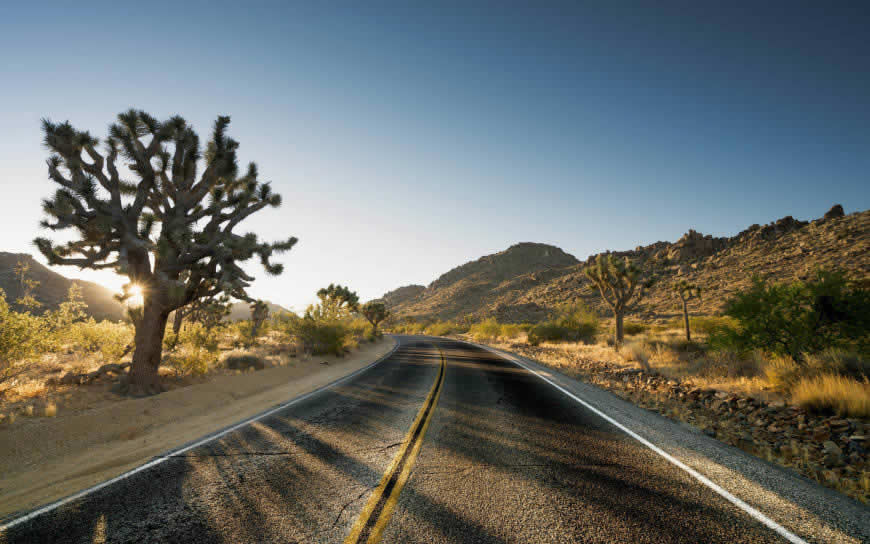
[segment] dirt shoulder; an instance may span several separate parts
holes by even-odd
[[[286,365],[238,375],[220,375],[205,383],[175,389],[153,397],[121,400],[80,413],[60,414],[54,418],[36,418],[19,425],[0,428],[0,517],[39,506],[111,478],[139,465],[158,455],[332,382],[369,364],[393,349],[395,341],[388,338],[376,343],[364,345],[344,357],[318,356]]]

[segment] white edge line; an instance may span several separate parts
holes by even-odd
[[[160,464],[173,457],[212,441],[216,440],[249,424],[269,416],[288,407],[336,386],[370,369],[393,355],[401,343],[396,339],[396,343],[389,352],[368,365],[332,382],[276,406],[233,425],[180,448],[168,451],[155,457],[150,461],[115,477],[39,508],[19,517],[0,525],[0,534],[9,529],[38,517],[71,502],[79,499]]]
[[[484,345],[466,342],[484,349],[527,370],[621,430],[671,463],[686,472],[691,476],[763,524],[794,544],[809,544],[805,540],[794,534],[753,507],[729,492],[705,476],[668,453],[589,403],[524,363],[514,356]]]

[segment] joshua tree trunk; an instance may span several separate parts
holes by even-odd
[[[624,311],[620,310],[614,310],[615,318],[615,341],[617,346],[621,346],[623,342],[624,338]]]
[[[141,319],[136,327],[135,340],[136,348],[134,352],[129,379],[130,393],[136,395],[149,395],[163,391],[159,382],[158,373],[162,352],[162,342],[169,312],[164,306],[146,300]]]
[[[688,312],[687,301],[683,298],[682,302],[684,321],[686,337],[687,341],[691,342],[691,337],[689,316]]]
[[[184,315],[181,308],[177,308],[174,313],[173,328],[173,333],[177,336],[181,329],[183,323]]]

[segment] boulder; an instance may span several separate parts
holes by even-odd
[[[841,204],[835,204],[829,211],[824,214],[823,219],[827,220],[840,218],[844,216],[844,210]]]

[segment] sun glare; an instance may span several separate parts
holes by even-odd
[[[138,307],[143,306],[144,302],[143,291],[141,286],[137,285],[134,285],[129,288],[128,292],[129,296],[126,301],[126,304],[131,307]]]

